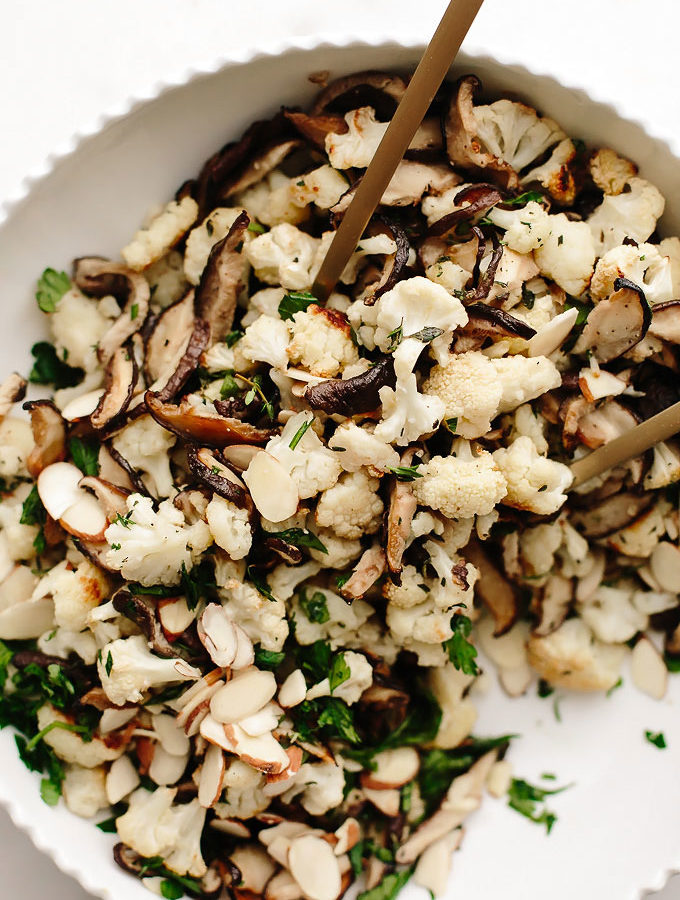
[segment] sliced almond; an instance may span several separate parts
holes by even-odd
[[[227,740],[231,740],[235,752],[242,760],[258,770],[268,774],[278,774],[284,771],[289,765],[289,759],[285,751],[272,734],[265,734],[254,737],[249,736],[236,724],[223,725]]]
[[[57,462],[48,466],[41,471],[37,480],[37,488],[40,499],[47,512],[53,519],[57,520],[85,494],[78,485],[83,476],[81,470],[71,463],[63,462]]]
[[[293,780],[300,769],[302,763],[303,755],[302,750],[296,746],[292,746],[286,749],[286,753],[289,759],[289,764],[287,768],[279,774],[267,774],[267,782],[263,788],[264,794],[269,797],[273,797],[278,796],[288,790]]]
[[[511,697],[518,697],[525,693],[532,681],[533,677],[533,672],[531,668],[527,663],[518,667],[510,668],[500,668],[498,674],[501,685],[506,692]]]
[[[206,607],[198,621],[197,629],[199,638],[215,664],[221,667],[229,667],[233,663],[237,650],[237,636],[233,620],[226,608],[216,603],[210,603]]]
[[[222,749],[214,744],[210,744],[205,754],[204,761],[200,773],[198,792],[199,804],[205,808],[213,808],[222,794],[226,765],[225,755]]]
[[[650,567],[652,574],[662,589],[674,593],[680,593],[680,548],[666,540],[657,544],[650,557]]]
[[[109,524],[108,520],[101,506],[95,497],[81,489],[81,494],[73,505],[69,506],[58,520],[60,525],[70,534],[82,539],[95,542],[102,542],[105,538],[105,532]]]
[[[225,834],[237,837],[243,839],[248,839],[252,836],[250,831],[246,825],[240,820],[231,818],[224,819],[216,818],[211,820],[209,824],[212,828]]]
[[[388,817],[393,817],[398,815],[400,810],[401,795],[399,789],[376,789],[363,787],[363,793],[366,799],[381,812]]]
[[[415,883],[429,890],[433,896],[445,896],[452,860],[452,854],[459,846],[463,837],[463,829],[458,829],[442,837],[428,847],[419,858],[413,876]]]
[[[505,796],[510,787],[512,780],[512,767],[509,761],[505,760],[498,760],[491,768],[486,780],[486,785],[488,793],[492,796],[498,798]]]
[[[159,618],[162,626],[167,635],[174,637],[182,634],[193,622],[195,618],[195,612],[189,608],[185,598],[170,598],[159,600],[157,606]]]
[[[237,641],[237,646],[236,653],[231,665],[231,670],[241,670],[253,665],[255,657],[253,644],[250,638],[245,631],[240,625],[236,624],[234,625]]]
[[[108,801],[112,806],[118,803],[138,786],[140,782],[139,773],[130,759],[126,754],[113,761],[106,777],[106,792]]]
[[[0,640],[27,640],[36,639],[50,630],[54,627],[54,605],[51,598],[40,598],[19,603],[0,612]]]
[[[271,702],[255,714],[239,721],[239,726],[250,736],[255,737],[273,731],[276,727],[282,715],[283,711],[277,704]]]
[[[171,755],[180,756],[184,756],[190,752],[191,746],[188,738],[177,722],[176,718],[166,713],[153,716],[153,727],[163,748]]]
[[[130,709],[118,709],[110,708],[103,710],[99,725],[99,733],[106,734],[116,730],[122,727],[136,717],[139,708],[135,707]]]
[[[29,567],[24,565],[16,565],[10,572],[0,585],[0,612],[17,604],[29,601],[38,582],[38,578],[33,573]]]
[[[341,875],[337,859],[331,846],[324,839],[311,835],[303,835],[292,840],[288,856],[289,869],[292,876],[299,885],[305,895],[312,900],[337,900],[342,890]]]
[[[293,516],[298,509],[299,497],[296,485],[291,476],[280,462],[264,450],[255,455],[243,475],[243,479],[249,488],[252,499],[260,514],[272,522],[279,522]]]
[[[375,766],[374,770],[363,773],[361,777],[361,784],[366,787],[378,790],[400,787],[414,779],[420,769],[420,758],[418,752],[413,747],[402,747],[396,749],[384,751],[375,755],[373,759]]]
[[[483,619],[477,624],[476,632],[481,648],[496,666],[503,669],[509,669],[521,667],[526,663],[527,656],[526,649],[526,643],[528,636],[528,624],[521,622],[517,623],[506,633],[498,637],[494,636],[494,626],[493,621],[487,617]]]
[[[311,830],[309,826],[301,822],[283,820],[272,826],[264,829],[260,831],[258,838],[265,847],[269,848],[275,839],[281,837],[291,839],[306,833]]]
[[[661,655],[653,644],[647,637],[643,636],[638,640],[633,649],[631,657],[631,673],[633,681],[637,688],[655,699],[662,699],[666,694],[668,679],[668,670]]]
[[[261,895],[267,883],[276,870],[276,865],[269,857],[265,850],[255,844],[236,847],[230,854],[230,859],[239,870],[241,874],[241,881],[239,888],[251,892],[256,895]]]
[[[67,421],[71,422],[87,418],[94,412],[98,405],[100,400],[104,393],[104,389],[100,389],[88,392],[68,402],[61,411],[62,417]]]
[[[352,817],[348,817],[334,833],[337,839],[334,849],[335,856],[340,856],[346,853],[350,850],[358,843],[361,838],[361,828],[357,820]]]
[[[299,900],[303,897],[302,890],[290,873],[285,870],[281,870],[271,878],[266,887],[264,896],[266,900]]]
[[[279,690],[278,697],[278,701],[281,706],[285,708],[291,708],[302,702],[305,698],[307,691],[306,682],[302,670],[296,668],[284,681]]]
[[[192,696],[187,700],[184,694],[182,698],[183,706],[177,717],[177,722],[184,730],[188,737],[197,736],[202,720],[209,714],[210,706],[210,699],[224,683],[221,679],[211,684],[202,683],[207,679],[202,679],[199,683],[188,691]],[[199,684],[201,689],[194,693]]]
[[[247,469],[256,454],[260,452],[261,448],[255,445],[242,444],[225,447],[222,451],[223,458],[231,465],[242,472]]]
[[[272,672],[252,667],[239,672],[232,680],[220,688],[213,696],[210,703],[211,714],[218,721],[224,724],[234,723],[254,714],[264,707],[273,697],[276,692],[277,687],[275,678]]]
[[[160,743],[157,743],[154,748],[153,758],[151,761],[148,774],[153,781],[160,786],[165,786],[177,783],[184,773],[189,759],[189,753],[182,756],[178,756],[168,753]]]

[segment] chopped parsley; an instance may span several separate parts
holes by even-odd
[[[208,559],[204,559],[189,571],[183,562],[181,570],[181,584],[187,605],[191,610],[195,609],[201,599],[210,595],[216,587],[213,570]]]
[[[252,233],[259,234],[263,234],[266,230],[264,226],[257,222],[249,222],[251,223],[247,226],[247,230]]]
[[[414,866],[401,871],[396,871],[382,878],[380,884],[369,890],[361,892],[357,897],[357,900],[393,900],[407,883],[413,874]]]
[[[278,532],[267,532],[266,536],[272,538],[277,538],[295,546],[314,549],[325,554],[329,553],[326,547],[321,541],[316,534],[306,529],[295,527]]]
[[[558,817],[544,805],[545,798],[562,792],[571,786],[569,785],[551,790],[534,786],[524,780],[514,778],[508,792],[508,806],[514,810],[537,824],[544,825],[548,834],[549,834]]]
[[[72,387],[80,383],[84,374],[82,369],[72,367],[68,365],[59,358],[53,345],[45,340],[32,345],[31,352],[34,358],[34,363],[29,376],[29,382],[39,384],[53,384],[56,389]]]
[[[69,277],[64,271],[57,271],[52,268],[46,268],[37,283],[35,296],[40,310],[46,313],[51,313],[56,310],[58,302],[71,287],[71,282]]]
[[[344,654],[340,653],[334,657],[329,674],[329,687],[332,695],[335,689],[348,680],[352,674],[349,665],[345,662]]]
[[[445,424],[447,428],[451,433],[455,434],[457,431],[458,421],[458,417],[453,417],[455,418],[450,418],[445,420]]]
[[[220,390],[220,398],[225,399],[237,396],[242,391],[232,372],[227,372],[224,377]]]
[[[294,291],[286,294],[280,302],[278,309],[281,319],[286,320],[291,320],[296,313],[306,311],[309,306],[317,303],[317,299],[310,292],[304,291]]]
[[[69,441],[69,448],[72,459],[74,463],[85,475],[96,476],[99,474],[98,449],[94,443],[75,437]]]
[[[537,693],[540,698],[545,698],[551,696],[554,692],[555,689],[546,680],[541,678],[538,682],[537,689]]]
[[[395,475],[399,481],[407,482],[411,482],[418,478],[423,477],[422,473],[418,472],[419,464],[406,467],[396,466],[388,466],[387,469]]]
[[[286,655],[284,652],[270,651],[260,647],[255,647],[255,665],[260,668],[275,669],[282,663]]]
[[[111,653],[109,650],[107,657],[105,665],[105,669],[107,676],[110,676],[113,668],[113,658]]]
[[[310,622],[321,624],[328,622],[330,618],[330,614],[327,607],[327,603],[325,595],[320,591],[315,591],[309,598],[304,587],[299,594],[299,602],[301,608]]]
[[[408,336],[409,337],[416,339],[424,343],[428,343],[440,336],[444,333],[444,330],[437,327],[428,326],[413,334]]]
[[[540,192],[536,191],[528,191],[508,200],[503,201],[503,207],[516,207],[525,206],[530,202],[542,203],[544,199],[544,195]]]
[[[259,593],[271,602],[277,602],[269,587],[266,577],[252,566],[247,566],[246,573],[247,577]]]
[[[666,749],[667,745],[663,732],[653,732],[649,730],[645,730],[645,736],[646,740],[657,748],[660,749]]]
[[[613,694],[612,693],[623,685],[623,680],[620,676],[616,683],[610,688],[606,692],[606,696],[609,697]]]
[[[132,304],[130,311],[130,316],[131,320],[135,321],[138,315],[139,309],[139,308],[138,304],[134,303],[136,304]]]
[[[226,343],[227,347],[230,348],[235,345],[238,341],[243,336],[244,332],[239,330],[233,330],[228,332],[224,339],[224,343]]]
[[[472,628],[472,624],[469,618],[461,614],[456,614],[451,621],[451,627],[454,635],[444,643],[444,647],[448,654],[450,660],[457,669],[468,675],[477,675],[479,671],[476,661],[477,651],[473,644],[468,639]]]

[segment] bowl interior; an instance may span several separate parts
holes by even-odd
[[[279,56],[256,56],[251,62],[229,66],[141,105],[83,142],[74,154],[59,161],[50,175],[34,185],[29,197],[13,210],[0,230],[0,277],[4,318],[2,351],[3,371],[27,369],[29,345],[43,333],[43,324],[32,295],[34,281],[46,265],[67,269],[74,255],[117,255],[148,210],[169,198],[182,181],[197,172],[204,159],[255,119],[272,114],[281,104],[305,104],[317,90],[307,75],[329,68],[331,76],[367,68],[408,68],[418,60],[419,50],[390,44],[371,47],[359,44],[291,50]],[[601,698],[567,698],[563,726],[555,722],[550,707],[530,696],[511,703],[495,690],[481,700],[480,734],[531,731],[512,756],[528,779],[554,767],[563,781],[578,780],[583,789],[564,794],[564,833],[545,839],[535,827],[497,803],[482,809],[455,864],[453,884],[470,900],[494,897],[500,877],[507,900],[538,896],[548,886],[554,900],[568,900],[579,890],[583,896],[637,897],[641,888],[660,887],[664,870],[676,861],[673,840],[655,837],[652,848],[639,835],[659,817],[670,835],[680,830],[680,787],[665,754],[650,757],[641,735],[644,727],[662,728],[680,744],[680,725],[669,719],[674,698],[657,708],[623,690],[609,702]],[[461,56],[455,71],[473,71],[481,77],[488,93],[502,92],[525,99],[557,119],[570,135],[620,149],[639,163],[643,172],[670,197],[679,195],[680,167],[666,144],[645,134],[641,127],[621,118],[612,107],[589,100],[585,93],[513,65],[482,57]],[[17,823],[29,830],[38,846],[51,852],[64,870],[76,875],[87,889],[102,897],[148,898],[147,890],[109,862],[112,839],[62,808],[48,809],[39,798],[36,779],[19,762],[10,733],[0,733],[0,800],[7,802]],[[678,209],[666,213],[665,230],[671,234],[679,226]],[[612,857],[618,845],[616,874],[604,872],[603,861]],[[652,765],[654,782],[635,780],[636,773]],[[570,857],[575,864],[562,879],[556,875]],[[611,821],[619,821],[621,834],[612,834]],[[647,798],[658,797],[654,812]]]

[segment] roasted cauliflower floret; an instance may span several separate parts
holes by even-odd
[[[490,153],[507,163],[518,172],[540,157],[551,147],[566,138],[566,135],[555,121],[546,117],[539,117],[536,110],[523,104],[505,99],[501,99],[489,105],[475,106],[473,112],[477,127],[477,133]]]
[[[195,222],[198,214],[198,204],[190,197],[185,197],[179,201],[172,201],[165,206],[158,215],[154,217],[148,226],[137,231],[131,242],[121,250],[121,254],[127,265],[136,272],[147,268],[167,253],[176,244]]]
[[[617,278],[627,278],[642,289],[648,302],[652,304],[666,302],[674,298],[671,260],[666,256],[662,256],[657,246],[645,243],[637,245],[624,245],[615,247],[603,255],[596,265],[590,288],[591,297],[596,301],[604,299],[614,292],[614,284]]]
[[[608,690],[618,682],[625,647],[605,644],[596,639],[587,625],[579,618],[567,619],[555,632],[543,637],[531,635],[527,644],[528,660],[537,673],[552,684],[569,689],[583,691]]]
[[[169,500],[163,501],[155,513],[151,498],[132,493],[127,499],[128,515],[113,522],[106,530],[106,539],[110,547],[107,556],[107,565],[121,572],[124,578],[147,585],[165,584],[170,585],[179,584],[183,566],[188,572],[212,542],[210,531],[206,523],[200,520],[187,527],[183,514]]]
[[[170,465],[170,451],[176,441],[176,436],[162,427],[148,414],[138,418],[117,433],[112,440],[114,448],[133,468],[142,473],[147,487],[158,497],[167,497],[174,493],[174,485]]]
[[[423,393],[442,399],[446,405],[445,412],[447,420],[455,419],[450,428],[465,439],[473,439],[483,435],[490,430],[491,420],[497,415],[503,394],[503,387],[494,364],[482,352],[474,351],[451,356],[445,365],[435,365],[423,386]]]
[[[348,472],[353,472],[368,466],[382,470],[399,465],[399,456],[396,450],[365,427],[359,426],[350,421],[339,426],[328,442],[329,449],[335,452],[343,469]]]
[[[601,203],[586,221],[591,230],[597,254],[601,256],[614,247],[621,245],[627,237],[639,243],[647,242],[665,208],[665,199],[654,185],[642,178],[634,177],[627,182],[627,189],[616,195],[607,194]]]
[[[102,765],[94,768],[85,768],[79,765],[66,765],[62,793],[68,809],[75,814],[85,818],[90,818],[109,805],[106,792],[106,770]]]
[[[339,374],[345,367],[358,362],[358,351],[352,339],[350,326],[345,315],[339,312],[312,304],[307,310],[296,313],[293,317],[292,331],[293,337],[286,351],[291,362],[307,370],[313,375],[324,378],[330,378]]]
[[[223,604],[237,623],[241,626],[253,643],[260,643],[265,650],[280,651],[288,635],[285,605],[281,599],[270,600],[250,584],[241,582],[235,579],[227,579],[219,592],[223,600]]]
[[[561,375],[554,363],[546,357],[540,356],[533,357],[511,356],[492,360],[492,364],[501,383],[502,395],[498,409],[499,413],[512,411],[521,405],[539,397],[543,394],[560,386],[561,382]]]
[[[413,491],[419,503],[442,512],[447,517],[456,519],[488,514],[505,495],[507,490],[506,479],[491,454],[486,451],[475,452],[467,441],[459,440],[454,443],[451,456],[447,457],[436,456],[419,469],[423,477],[413,481]]]
[[[556,512],[566,501],[566,491],[571,485],[573,478],[570,470],[566,465],[539,455],[533,442],[530,437],[520,436],[507,448],[502,448],[494,452],[493,457],[507,483],[507,493],[502,502],[507,505],[545,515]]]
[[[637,174],[638,169],[636,165],[610,148],[600,148],[593,153],[588,163],[588,168],[593,181],[606,195],[620,195],[625,187]]]
[[[65,293],[58,302],[56,309],[50,316],[50,325],[58,357],[74,367],[79,367],[92,374],[99,366],[97,354],[97,346],[100,340],[112,325],[112,319],[103,314],[98,303],[82,294],[78,289],[74,288]]]
[[[202,808],[197,799],[181,804],[173,804],[177,792],[176,788],[160,787],[152,792],[140,788],[130,795],[128,810],[116,820],[118,835],[123,842],[144,857],[162,857],[165,866],[179,875],[189,875],[200,879],[208,869],[201,855],[200,842],[207,810]]]
[[[279,461],[291,476],[296,485],[301,499],[311,498],[335,485],[342,470],[338,454],[327,449],[309,424],[312,420],[308,412],[301,412],[290,418],[280,435],[271,439],[266,446],[266,451]],[[305,429],[301,437],[297,437],[301,429]]]
[[[110,701],[116,705],[122,706],[126,703],[139,703],[143,698],[143,692],[158,685],[194,680],[201,677],[201,671],[178,659],[167,659],[156,656],[150,652],[145,638],[139,634],[128,637],[117,639],[103,647],[97,662],[98,674],[103,688]]]
[[[208,505],[206,511],[206,520],[216,544],[227,552],[232,559],[237,560],[243,559],[251,549],[253,536],[249,521],[248,511],[237,506],[219,495],[215,494]]]
[[[54,603],[56,624],[77,633],[86,627],[90,611],[97,607],[109,594],[109,581],[102,571],[87,560],[83,560],[75,569],[64,560],[56,566],[38,582],[34,597],[52,596]]]
[[[286,222],[273,227],[269,232],[258,236],[246,244],[244,251],[255,271],[256,276],[262,281],[268,284],[278,285],[288,290],[304,290],[310,288],[313,279],[311,272],[319,241]]]
[[[238,343],[239,351],[247,360],[264,362],[277,369],[285,369],[288,364],[287,348],[290,338],[288,328],[284,321],[263,314],[248,325],[242,338]]]
[[[325,139],[325,149],[331,164],[333,168],[342,170],[354,167],[363,168],[367,167],[372,159],[379,144],[387,129],[388,123],[376,121],[374,110],[370,107],[363,107],[346,113],[345,118],[349,129],[345,134],[329,133]]]
[[[317,616],[316,618],[325,618],[323,622],[310,620],[303,608],[300,594],[294,597],[290,605],[291,614],[295,619],[295,638],[300,645],[308,645],[320,640],[328,640],[333,650],[340,646],[346,646],[349,638],[353,635],[361,636],[363,627],[373,612],[372,606],[363,600],[356,600],[350,605],[339,595],[327,589],[312,584],[304,588],[308,597],[317,592],[323,595],[325,608],[329,617]]]
[[[332,529],[338,536],[351,539],[358,538],[365,534],[374,534],[380,526],[384,505],[378,493],[379,480],[370,476],[363,471],[342,474],[336,484],[323,492],[317,506],[315,516],[317,525]]]
[[[219,207],[211,211],[203,221],[191,230],[187,238],[184,259],[184,271],[189,284],[198,285],[213,246],[226,237],[231,227],[243,209],[238,207]],[[251,232],[246,232],[244,238],[246,242],[251,238]]]
[[[96,736],[86,742],[81,735],[73,730],[69,730],[69,726],[73,726],[74,722],[50,704],[46,703],[37,710],[37,727],[40,732],[50,729],[44,733],[43,739],[54,751],[59,758],[69,763],[75,764],[87,769],[93,769],[106,762],[111,761],[122,755],[125,747],[109,747],[100,737]]]

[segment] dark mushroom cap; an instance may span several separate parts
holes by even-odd
[[[162,426],[185,440],[218,448],[240,443],[255,444],[265,443],[275,432],[271,430],[260,429],[247,422],[234,418],[225,417],[216,412],[211,412],[208,408],[198,409],[194,407],[184,398],[179,405],[165,403],[153,392],[147,391],[145,395],[145,403],[151,415]]]
[[[590,312],[582,332],[573,349],[574,353],[584,353],[589,350],[598,362],[606,363],[621,356],[641,341],[645,336],[653,319],[651,309],[641,288],[626,279],[618,278],[614,284],[614,293],[609,297],[599,302]]]
[[[98,430],[114,425],[127,409],[133,397],[139,376],[137,364],[131,346],[118,348],[112,355],[106,368],[105,379],[105,390],[90,418],[91,425]]]
[[[367,71],[340,77],[330,83],[317,97],[311,111],[313,117],[328,111],[343,113],[362,107],[369,106],[374,108],[378,117],[387,120],[392,117],[406,89],[406,82],[400,77],[393,74],[374,71]]]
[[[232,327],[238,295],[242,287],[243,271],[243,261],[242,252],[245,235],[250,219],[244,210],[239,215],[230,228],[227,236],[213,246],[195,294],[194,308],[197,318],[204,320],[210,326],[211,343],[221,340]]]
[[[378,408],[381,404],[379,392],[382,387],[388,386],[394,388],[396,381],[392,357],[384,357],[365,372],[346,380],[336,379],[329,380],[307,387],[304,396],[312,409],[323,411],[330,414],[339,414],[349,417],[357,414],[370,412]]]
[[[640,494],[629,492],[622,492],[608,498],[596,505],[590,505],[587,509],[571,511],[571,522],[586,538],[602,538],[614,533],[631,524],[648,510],[655,501],[655,495],[649,492]]]
[[[27,458],[27,468],[32,477],[36,478],[44,468],[53,463],[64,460],[66,456],[66,424],[59,411],[51,400],[37,400],[24,403],[23,408],[29,412],[31,419],[31,426],[35,445]]]
[[[292,152],[301,146],[301,141],[294,138],[275,143],[264,149],[253,158],[248,161],[245,167],[237,175],[227,180],[222,188],[222,196],[226,201],[232,196],[245,190],[259,182],[282,163]]]
[[[240,507],[252,509],[252,504],[245,486],[241,480],[224,462],[214,450],[192,444],[187,449],[187,461],[191,472],[198,481],[219,495]]]
[[[503,199],[504,193],[497,187],[490,184],[473,184],[461,190],[454,198],[454,202],[459,208],[437,220],[429,228],[427,233],[431,236],[440,236],[456,227],[462,222],[468,222],[475,217],[486,213]],[[464,202],[468,205],[461,206]]]
[[[343,116],[330,114],[311,116],[298,111],[285,110],[285,115],[300,134],[304,138],[319,150],[325,151],[325,139],[328,134],[344,134],[350,129]]]

